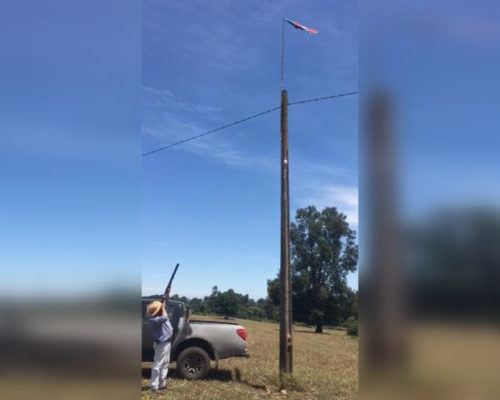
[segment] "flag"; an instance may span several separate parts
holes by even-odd
[[[298,29],[305,31],[311,34],[317,34],[318,32],[317,30],[310,28],[307,27],[291,20],[289,20],[285,18],[285,22],[286,21],[295,28]]]

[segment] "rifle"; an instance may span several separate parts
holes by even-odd
[[[179,268],[179,263],[177,263],[171,276],[167,286],[164,293],[162,300],[163,303],[165,303],[168,301],[170,293],[172,282],[177,272],[178,266]]]

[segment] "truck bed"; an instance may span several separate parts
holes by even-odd
[[[193,323],[197,323],[216,324],[224,324],[235,325],[239,325],[238,323],[234,322],[219,321],[207,320],[198,319],[192,320],[191,319],[188,321],[191,325]]]

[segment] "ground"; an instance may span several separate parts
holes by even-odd
[[[358,340],[347,336],[344,330],[325,329],[323,334],[315,334],[314,329],[300,326],[294,327],[294,380],[288,384],[296,388],[287,390],[285,394],[280,392],[278,377],[278,347],[279,337],[278,324],[238,319],[237,322],[246,327],[248,335],[248,348],[251,358],[236,358],[219,361],[218,370],[213,369],[205,381],[187,381],[177,378],[174,373],[169,374],[168,389],[157,393],[150,392],[149,386],[150,363],[143,363],[142,399],[190,399],[204,400],[213,399],[295,399],[299,400],[314,399],[358,399]],[[175,368],[175,364],[171,364],[171,368]]]

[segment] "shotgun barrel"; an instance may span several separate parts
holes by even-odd
[[[173,280],[177,272],[178,268],[180,264],[178,263],[177,263],[171,276],[167,286],[164,293],[163,298],[163,302],[167,302],[169,298],[171,287]]]

